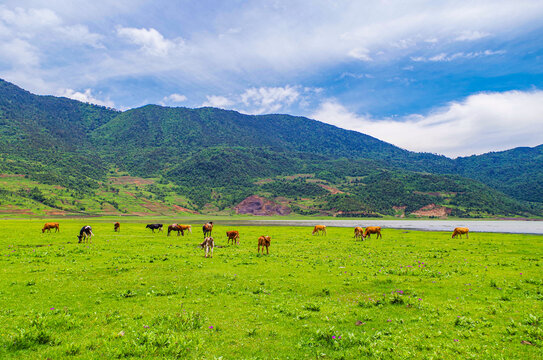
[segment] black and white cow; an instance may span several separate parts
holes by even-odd
[[[92,237],[93,235],[91,226],[86,225],[81,228],[80,233],[77,237],[78,238],[78,242],[80,243],[84,240],[87,242],[92,242]]]

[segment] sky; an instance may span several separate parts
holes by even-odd
[[[0,77],[36,94],[61,96],[124,110],[151,104],[188,107],[212,106],[252,114],[284,113],[308,117],[343,128],[358,131],[412,151],[428,152],[455,157],[543,144],[543,0],[426,1],[270,0],[189,1],[141,0],[92,1],[66,0],[0,0]]]

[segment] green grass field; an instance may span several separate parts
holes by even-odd
[[[180,237],[150,232],[140,223],[121,223],[121,233],[113,233],[113,223],[86,220],[61,220],[61,233],[41,234],[42,220],[6,220],[0,222],[0,359],[121,358],[274,359],[358,359],[363,358],[420,359],[537,359],[543,355],[543,236],[472,233],[469,239],[452,240],[449,233],[383,229],[383,240],[353,241],[353,229],[328,227],[328,236],[312,236],[308,227],[239,227],[241,243],[237,246],[227,245],[225,231],[236,228],[216,225],[213,233],[216,243],[214,258],[206,259],[198,244],[202,241],[201,224],[194,224],[193,234]],[[95,235],[92,244],[77,244],[78,230],[85,224],[92,224]],[[257,255],[257,237],[271,235],[270,255]]]

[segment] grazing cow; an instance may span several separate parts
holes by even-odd
[[[209,235],[210,237],[212,232],[213,226],[213,222],[209,222],[205,224],[204,223],[203,228],[202,226],[204,238],[208,236]]]
[[[163,230],[163,224],[149,224],[145,227],[151,229],[154,234],[154,230],[159,230],[157,231],[162,232]]]
[[[258,248],[257,253],[260,253],[260,249],[262,246],[262,253],[263,255],[264,246],[266,249],[268,255],[269,253],[269,248],[271,240],[271,237],[269,236],[260,236],[258,239]]]
[[[323,234],[326,235],[326,226],[324,225],[316,225],[312,233],[313,236],[316,232],[318,236],[319,234],[319,232],[325,233]]]
[[[366,228],[362,237],[363,241],[366,237],[370,237],[371,234],[377,234],[377,239],[380,238],[382,239],[381,231],[381,227],[373,226],[369,227],[366,227]]]
[[[186,225],[178,224],[178,228],[179,226],[183,231],[187,231],[192,234],[191,225]]]
[[[77,237],[78,239],[78,243],[80,243],[84,240],[87,242],[91,242],[92,244],[92,237],[93,235],[91,226],[90,226],[86,225],[88,226],[83,226],[80,231],[80,233]]]
[[[168,226],[168,234],[166,235],[170,236],[170,232],[173,231],[177,231],[177,236],[179,236],[180,232],[182,236],[184,236],[184,232],[181,226],[177,224],[173,224]]]
[[[363,238],[364,228],[360,227],[355,227],[354,232],[354,237],[355,239],[359,238],[363,240]]]
[[[458,227],[454,229],[452,236],[452,238],[454,238],[458,236],[461,238],[464,233],[469,240],[469,228],[465,227]]]
[[[228,239],[227,240],[227,244],[229,244],[230,240],[232,240],[232,244],[239,244],[239,232],[237,231],[227,231],[226,234]]]
[[[120,224],[119,222],[115,222],[114,225],[114,231],[116,232],[120,232]]]
[[[51,232],[51,229],[55,228],[55,232],[60,231],[59,228],[59,223],[45,223],[43,228],[42,229],[42,233],[43,233],[47,230],[49,232]]]
[[[205,248],[205,256],[207,259],[208,255],[209,250],[210,252],[210,257],[213,257],[214,239],[211,237],[206,237],[202,243],[199,245],[203,248]]]

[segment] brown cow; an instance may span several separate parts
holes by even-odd
[[[458,236],[461,238],[464,233],[469,240],[469,228],[465,227],[458,227],[454,229],[452,236],[452,238],[454,238]]]
[[[192,234],[191,225],[186,225],[178,224],[178,228],[179,226],[183,231],[187,231]]]
[[[115,222],[114,225],[114,231],[116,232],[120,232],[120,224],[119,222]]]
[[[323,232],[325,236],[326,234],[326,226],[324,225],[316,225],[312,233],[313,236],[316,232],[318,236],[319,234],[319,232]]]
[[[360,238],[363,240],[363,238],[364,228],[360,227],[355,227],[354,232],[354,237],[355,239]]]
[[[371,234],[377,234],[377,239],[380,238],[382,238],[381,231],[381,227],[373,226],[369,227],[366,227],[366,228],[362,237],[363,241],[366,237],[370,237]]]
[[[204,238],[211,235],[213,227],[213,222],[209,222],[205,224],[204,224],[202,228],[203,232]]]
[[[260,253],[260,249],[262,246],[262,255],[263,253],[264,247],[266,247],[267,253],[268,255],[269,253],[269,248],[271,240],[271,237],[269,236],[260,236],[258,239],[258,248],[257,253]]]
[[[227,231],[226,234],[228,239],[227,240],[227,244],[229,244],[230,240],[232,240],[232,244],[239,244],[239,232],[237,231]]]
[[[211,237],[206,237],[202,243],[199,245],[203,248],[205,248],[205,256],[207,259],[208,255],[209,250],[210,252],[210,257],[213,257],[214,241],[215,240]]]
[[[59,223],[45,223],[43,228],[42,229],[42,233],[43,233],[47,230],[49,232],[51,232],[51,229],[55,228],[55,232],[60,231],[59,228]]]
[[[182,236],[184,236],[184,232],[181,226],[177,224],[172,224],[168,226],[168,236],[170,236],[170,232],[173,231],[177,231],[177,236],[179,236],[180,232]]]

